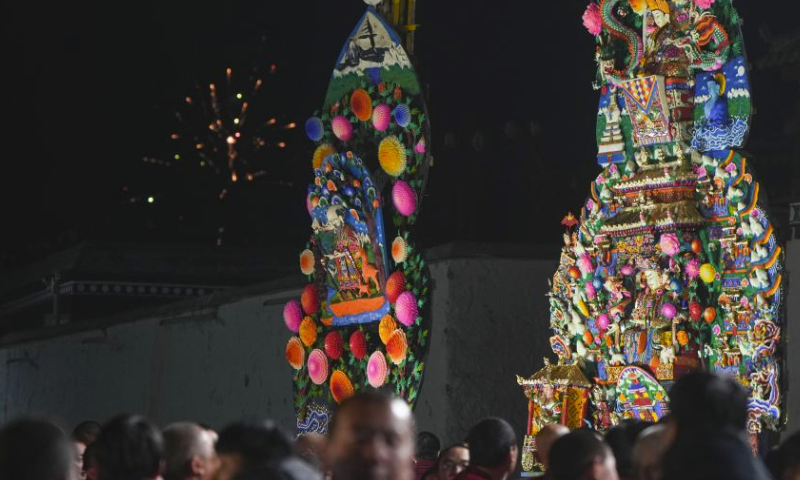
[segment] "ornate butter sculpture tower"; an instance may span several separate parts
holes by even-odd
[[[313,235],[300,255],[300,271],[309,278],[300,298],[286,303],[283,319],[292,334],[286,346],[286,358],[294,372],[294,389],[298,431],[326,433],[330,414],[340,402],[360,389],[386,389],[414,405],[420,389],[428,347],[430,278],[425,261],[415,243],[414,228],[419,214],[431,158],[429,148],[429,127],[422,90],[410,57],[392,26],[374,7],[382,2],[370,0],[369,6],[348,37],[335,64],[322,109],[305,123],[306,133],[316,146],[309,164],[312,181],[308,188],[306,203]],[[414,1],[407,0],[405,12],[412,20]],[[399,19],[398,2],[388,11]],[[414,25],[404,25],[407,34]]]
[[[598,160],[603,169],[592,184],[579,219],[568,215],[560,264],[550,290],[552,345],[561,365],[577,365],[592,385],[584,425],[604,430],[625,418],[658,419],[666,413],[668,386],[683,374],[701,368],[733,374],[751,392],[748,427],[755,441],[763,428],[781,428],[780,333],[784,302],[782,250],[776,240],[768,212],[749,160],[739,152],[748,131],[751,112],[750,89],[738,15],[730,0],[602,0],[590,4],[582,20],[596,40],[597,75],[595,84],[600,93],[597,130]],[[534,410],[529,435],[534,436],[539,421]],[[529,453],[536,447],[528,438],[525,447]]]

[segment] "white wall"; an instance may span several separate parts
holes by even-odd
[[[0,349],[0,422],[22,415],[46,414],[61,419],[67,429],[85,418],[104,420],[119,412],[142,412],[160,424],[183,419],[202,421],[218,427],[235,419],[251,416],[269,416],[288,429],[294,428],[291,372],[283,357],[288,335],[282,320],[282,306],[286,298],[300,292],[284,290],[260,293],[221,306],[194,312],[194,319],[154,318]],[[522,435],[526,419],[526,402],[514,375],[529,375],[542,367],[542,357],[550,354],[546,287],[555,267],[555,259],[473,257],[436,260],[431,265],[433,281],[431,349],[416,412],[419,429],[434,431],[446,443],[461,440],[472,423],[489,414],[508,418]],[[800,428],[800,351],[791,344],[788,349],[792,389],[787,400],[791,432]],[[800,280],[791,282],[789,340],[800,334]],[[789,244],[788,269],[800,272],[800,241]]]
[[[487,258],[451,259],[438,265],[433,272],[437,290],[434,296],[434,327],[430,369],[422,389],[417,411],[419,428],[434,431],[447,444],[462,440],[471,426],[485,416],[501,416],[511,421],[520,437],[524,434],[527,417],[527,401],[515,379],[517,374],[528,376],[542,368],[542,357],[550,354],[549,307],[545,294],[548,289],[547,279],[551,278],[556,266],[556,261]]]
[[[274,296],[285,297],[285,292],[248,298],[200,315],[194,319],[161,325],[160,319],[148,319],[136,322],[0,350],[0,360],[6,368],[0,369],[4,421],[17,416],[44,414],[58,418],[68,427],[84,419],[104,420],[119,412],[143,413],[159,423],[188,419],[220,425],[237,418],[257,415],[274,417],[287,427],[292,427],[291,373],[284,359],[286,333],[282,318],[282,305],[262,306]]]

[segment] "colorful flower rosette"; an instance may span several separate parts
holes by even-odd
[[[388,368],[384,353],[380,351],[375,351],[370,357],[367,363],[367,375],[368,383],[374,388],[379,388],[385,384],[388,374]]]
[[[286,346],[286,359],[290,366],[296,370],[300,370],[303,366],[305,358],[305,351],[299,338],[295,337],[291,337]]]
[[[309,377],[314,384],[319,385],[324,384],[328,376],[328,360],[324,352],[318,349],[314,349],[308,356],[307,366]]]
[[[354,394],[354,388],[351,381],[345,372],[341,370],[335,370],[331,376],[330,383],[330,390],[333,398],[336,403],[340,403]]]

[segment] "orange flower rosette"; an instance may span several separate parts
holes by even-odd
[[[387,353],[393,364],[398,365],[404,361],[407,355],[408,347],[407,339],[405,334],[401,329],[397,329],[387,338],[386,347]]]
[[[330,377],[330,390],[335,402],[340,403],[347,398],[354,394],[354,388],[348,376],[342,370],[335,370]]]
[[[352,93],[350,105],[353,112],[360,121],[368,121],[372,116],[373,110],[371,97],[366,90],[359,88]]]
[[[309,346],[313,345],[316,341],[317,337],[317,325],[311,317],[306,316],[303,320],[300,325],[299,332],[300,338],[302,342],[305,346]]]
[[[388,341],[392,334],[397,328],[397,323],[391,315],[385,315],[381,320],[379,324],[379,335],[381,340],[385,345]]]
[[[291,337],[288,342],[286,348],[286,358],[288,363],[296,370],[302,369],[305,359],[305,353],[301,341],[296,337]]]

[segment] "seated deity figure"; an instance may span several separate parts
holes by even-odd
[[[648,75],[662,75],[666,77],[677,77],[686,78],[691,75],[690,69],[691,61],[684,46],[691,40],[689,21],[690,17],[686,11],[686,2],[674,2],[672,8],[666,0],[647,0],[648,10],[645,22],[645,51],[643,65],[644,73]]]

